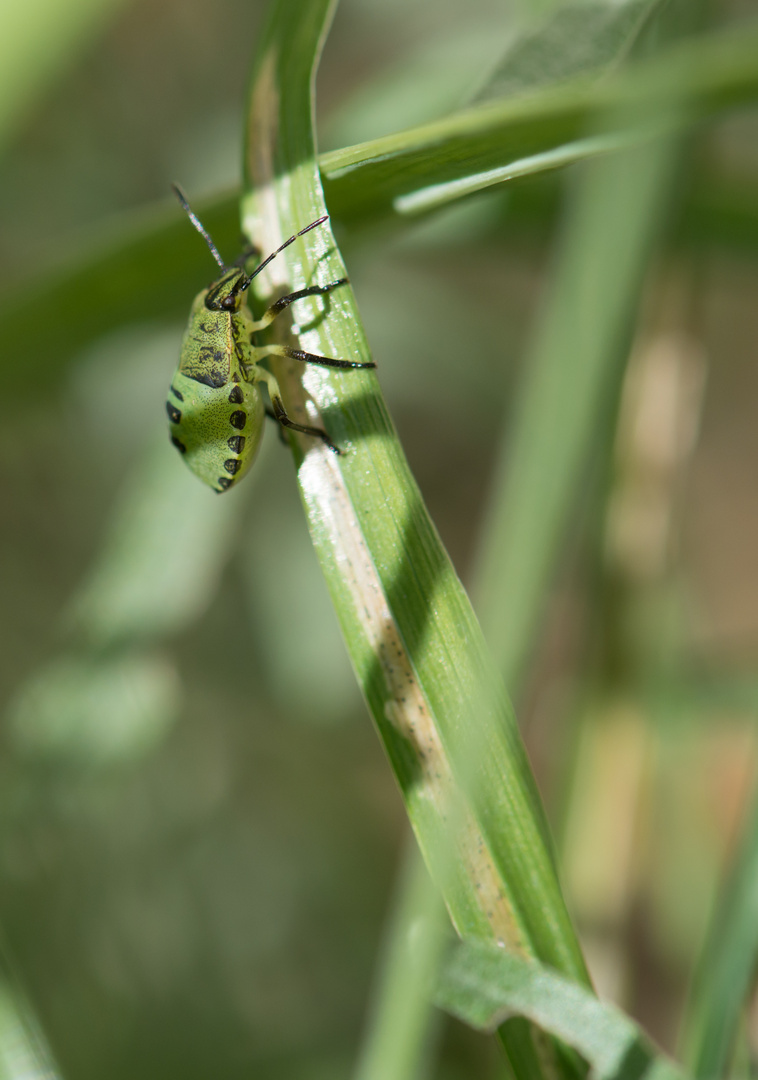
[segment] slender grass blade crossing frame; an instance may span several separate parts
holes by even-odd
[[[471,606],[428,515],[376,383],[369,374],[360,381],[313,369],[306,382],[285,358],[271,358],[289,409],[312,416],[317,409],[352,453],[338,457],[317,446],[305,458],[295,450],[297,476],[313,542],[329,586],[353,665],[398,782],[419,844],[460,936],[492,941],[537,958],[587,986],[590,980],[561,894],[544,816],[506,692],[495,672]],[[326,212],[312,130],[314,71],[335,6],[332,0],[278,0],[260,37],[248,108],[242,221],[246,238],[264,248],[273,250],[303,222]],[[369,356],[359,312],[350,288],[336,290],[330,315],[309,325],[303,336],[308,348],[338,355]],[[543,1070],[529,1028],[509,1024],[502,1036],[519,1080],[545,1075],[575,1078],[578,1070],[566,1053]],[[266,271],[264,297],[291,280],[301,286],[323,259],[335,279],[346,272],[336,244],[296,262],[292,246]]]
[[[254,335],[268,327],[290,304],[307,296],[324,295],[347,282],[344,277],[323,285],[313,285],[284,295],[270,305],[259,320],[254,320],[245,304],[246,291],[255,277],[287,246],[328,219],[324,214],[290,237],[247,274],[245,263],[258,256],[257,248],[247,248],[236,262],[226,266],[212,239],[190,207],[179,186],[172,187],[195,228],[202,235],[221,270],[221,276],[195,298],[182,344],[179,365],[170,385],[167,408],[172,442],[195,474],[218,493],[228,490],[249,470],[255,460],[263,432],[265,411],[282,426],[318,438],[335,453],[342,453],[323,428],[296,423],[287,415],[276,376],[259,363],[264,357],[275,355],[326,367],[349,369],[375,367],[373,362],[353,362],[305,352],[283,344],[253,345]],[[272,410],[265,408],[261,390],[264,383],[268,389]]]

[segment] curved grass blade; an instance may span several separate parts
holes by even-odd
[[[758,91],[758,26],[751,24],[690,39],[659,53],[655,58],[629,66],[622,74],[589,87],[583,78],[516,98],[482,104],[419,127],[324,155],[320,162],[327,202],[339,204],[342,221],[351,226],[425,212],[468,194],[517,177],[522,177],[569,164],[623,145],[712,117],[718,111],[754,100]],[[645,101],[666,95],[672,82],[679,84],[688,103],[687,113],[669,114],[642,132],[624,124],[587,141],[586,130],[601,116],[631,119]]]
[[[503,942],[526,955],[538,956],[581,982],[588,976],[560,894],[542,812],[509,703],[493,670],[467,598],[428,517],[384,407],[374,373],[297,369],[297,365],[277,361],[276,368],[288,411],[301,422],[323,425],[344,453],[337,457],[321,444],[295,436],[298,479],[312,537],[330,589],[354,667],[402,791],[417,838],[461,934]],[[282,0],[275,7],[257,59],[248,126],[247,189],[243,202],[245,231],[253,243],[268,251],[325,213],[311,133],[311,85],[313,65],[332,5],[324,0]],[[366,361],[369,355],[349,288],[330,291],[327,304],[309,297],[297,309],[296,341],[308,352]],[[261,302],[274,293],[346,277],[343,265],[325,226],[305,234],[270,265]]]
[[[290,409],[313,422],[319,415],[344,453],[339,457],[311,442],[301,444],[298,476],[312,534],[335,600],[354,664],[403,789],[419,819],[444,836],[443,823],[435,819],[454,769],[450,759],[465,760],[465,745],[475,736],[465,726],[473,699],[489,709],[478,718],[489,754],[477,779],[482,790],[477,811],[497,837],[498,858],[510,863],[515,879],[506,885],[485,851],[478,884],[506,890],[493,908],[483,903],[467,873],[458,881],[459,927],[509,940],[520,948],[550,951],[556,964],[582,976],[583,966],[560,899],[537,796],[502,685],[493,675],[470,606],[428,518],[388,418],[372,373],[308,371],[289,366],[279,366]],[[309,129],[310,107],[303,107],[302,94],[309,89],[313,41],[318,39],[314,9],[323,21],[328,5],[282,0],[265,39],[253,93],[249,166],[257,185],[245,199],[245,223],[251,239],[266,248],[323,212]],[[359,359],[368,357],[355,306],[347,289],[332,292],[327,314],[309,298],[298,322],[309,325],[298,337],[308,351]],[[321,229],[311,232],[277,259],[281,279],[276,288],[345,276],[339,256]],[[269,117],[278,98],[277,139],[266,148],[257,119]],[[541,910],[555,906],[546,927]],[[501,834],[503,818],[508,820],[509,840]],[[518,900],[509,891],[526,889]]]

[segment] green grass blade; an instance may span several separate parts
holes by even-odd
[[[588,126],[602,116],[615,115],[619,121],[630,118],[643,102],[667,93],[672,81],[680,85],[688,103],[687,113],[678,113],[677,125],[709,118],[722,109],[754,101],[758,90],[758,25],[752,24],[687,40],[592,87],[583,79],[520,97],[476,106],[425,125],[324,155],[320,161],[327,201],[339,205],[342,221],[353,227],[387,218],[414,216],[509,179],[531,175],[597,155],[641,135],[624,124],[590,140],[585,137]],[[676,121],[672,113],[665,122]]]
[[[456,945],[443,969],[436,999],[438,1005],[475,1027],[489,1030],[513,1015],[527,1018],[577,1050],[588,1063],[597,1080],[621,1080],[644,1076],[650,1080],[683,1080],[685,1074],[671,1061],[655,1051],[638,1027],[618,1009],[600,1001],[585,989],[539,964],[525,962],[522,958],[490,945],[469,942]]]
[[[329,149],[346,146],[430,121],[476,102],[524,93],[582,75],[589,81],[604,77],[626,58],[650,14],[663,0],[622,0],[621,4],[600,0],[579,4],[549,4],[558,10],[542,17],[532,1],[521,14],[504,8],[495,20],[486,8],[466,9],[466,20],[458,21],[454,33],[445,17],[432,24],[420,38],[412,33],[398,44],[391,61],[374,74],[368,73],[326,118],[326,140]]]
[[[734,864],[713,917],[696,982],[696,989],[686,1022],[686,1060],[690,1063],[693,1075],[704,1079],[728,1074],[735,1038],[758,962],[758,799],[754,805]]]
[[[361,682],[420,831],[427,827],[445,834],[436,810],[445,800],[432,760],[449,782],[452,757],[460,758],[470,733],[460,728],[484,680],[491,685],[490,713],[478,717],[490,756],[482,765],[483,808],[498,839],[499,857],[513,863],[514,878],[506,888],[526,891],[520,899],[504,897],[502,933],[538,939],[554,953],[553,962],[581,973],[582,965],[560,903],[552,863],[544,845],[542,820],[530,775],[502,687],[494,680],[470,606],[427,516],[383,406],[372,373],[328,373],[306,372],[307,391],[336,441],[346,452],[340,457],[311,444],[297,472],[313,536]],[[254,240],[267,248],[321,212],[318,176],[310,150],[309,110],[301,100],[310,83],[301,69],[312,56],[314,30],[308,37],[303,28],[317,5],[287,0],[276,7],[277,17],[266,41],[253,96],[253,114],[270,115],[273,86],[260,87],[275,76],[280,111],[272,153],[265,153],[259,136],[251,141],[252,173],[258,184],[245,201],[245,220]],[[357,359],[368,354],[348,288],[332,293],[328,319],[308,300],[308,331],[299,337],[308,350]],[[276,260],[281,272],[296,288],[304,281],[337,279],[344,274],[336,249],[328,247],[323,230],[313,231]],[[485,913],[467,873],[459,880],[460,927],[492,934],[492,916]],[[282,372],[293,414],[316,415],[299,383],[300,371]],[[542,926],[542,903],[555,904],[556,925]],[[493,867],[474,875],[483,885]],[[527,899],[530,878],[539,892]],[[509,821],[508,838],[501,832],[504,818]],[[425,846],[444,850],[444,842]],[[273,171],[262,173],[261,162]]]
[[[289,413],[324,425],[344,452],[339,458],[319,443],[296,437],[298,480],[311,531],[355,669],[404,796],[413,827],[460,933],[504,942],[524,954],[537,956],[582,982],[588,977],[558,886],[540,806],[510,706],[492,667],[471,607],[426,512],[386,412],[373,373],[304,371],[292,364],[276,364]],[[268,251],[324,212],[310,125],[312,67],[331,4],[281,0],[262,41],[251,97],[244,222],[250,239]],[[295,312],[302,348],[331,357],[368,358],[368,350],[349,288],[334,289],[325,305],[310,298]],[[261,284],[266,293],[344,277],[344,267],[325,227],[310,232],[271,263],[272,276]],[[463,799],[474,744],[475,792]]]

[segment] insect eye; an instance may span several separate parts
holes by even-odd
[[[208,293],[205,300],[205,305],[209,310],[216,311],[236,311],[239,306],[239,298],[233,293],[226,293],[218,289],[211,288]]]

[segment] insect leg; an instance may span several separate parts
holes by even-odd
[[[346,369],[376,368],[375,362],[371,361],[365,363],[331,358],[309,353],[289,346],[273,344],[267,344],[259,346],[254,346],[254,351],[257,359],[267,355],[274,355],[283,356],[300,361],[327,367]]]
[[[267,383],[272,406],[273,416],[283,428],[288,428],[320,439],[336,454],[343,453],[333,442],[324,430],[312,426],[298,424],[289,417],[284,407],[278,382],[272,374],[259,368],[260,375]]]
[[[280,441],[286,445],[287,441],[284,431],[284,427],[279,424],[277,416],[271,407],[265,406],[265,412],[266,416],[276,422]]]
[[[335,288],[348,282],[349,278],[343,278],[325,285],[315,285],[284,295],[274,302],[265,312],[261,318],[253,323],[252,331],[256,332],[264,329],[284,310],[292,303],[307,296],[326,294]]]

